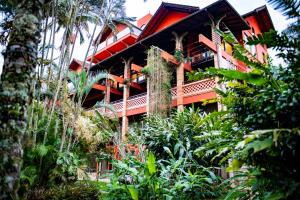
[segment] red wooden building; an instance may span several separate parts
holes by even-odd
[[[185,72],[198,69],[199,68],[204,69],[211,66],[222,68],[234,69],[247,72],[248,68],[245,64],[236,60],[232,56],[233,49],[231,45],[223,41],[215,31],[216,27],[222,30],[228,30],[232,32],[238,41],[242,44],[247,36],[260,34],[274,28],[273,24],[266,6],[258,8],[242,16],[225,0],[220,0],[204,8],[176,4],[162,3],[154,15],[148,14],[137,21],[137,25],[130,28],[123,24],[117,24],[117,34],[113,35],[111,30],[107,28],[101,39],[101,43],[94,58],[90,57],[86,60],[93,63],[90,70],[93,74],[106,69],[113,77],[115,81],[104,81],[94,85],[92,90],[84,102],[84,107],[91,107],[98,101],[103,100],[112,104],[117,112],[122,128],[122,139],[125,139],[129,124],[134,121],[138,121],[148,110],[147,83],[146,78],[141,72],[142,68],[147,65],[147,50],[152,46],[158,46],[161,50],[161,56],[169,62],[173,63],[174,68],[176,68],[172,84],[172,106],[177,108],[180,111],[186,106],[193,104],[201,107],[200,100],[207,100],[215,98],[216,94],[214,90],[216,83],[214,79],[207,79],[194,82],[188,82]],[[267,46],[256,45],[255,47],[245,46],[260,62],[265,62],[265,58],[267,54]],[[173,56],[176,49],[182,51],[185,58],[190,58],[181,62],[177,61]],[[75,59],[71,64],[70,69],[77,71],[81,69],[81,62]],[[206,111],[210,111],[219,109],[217,104],[209,104],[201,108]],[[106,109],[100,109],[100,112],[105,112],[109,115],[112,113]],[[183,39],[175,41],[175,35]]]

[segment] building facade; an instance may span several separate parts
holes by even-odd
[[[267,47],[262,45],[252,46],[246,46],[245,41],[248,36],[261,34],[275,28],[274,27],[266,6],[258,8],[242,16],[225,0],[220,0],[204,8],[176,4],[162,3],[154,15],[148,14],[138,20],[136,24],[129,27],[125,24],[116,24],[117,33],[113,34],[112,30],[106,28],[101,40],[101,44],[97,46],[97,53],[86,60],[93,63],[90,73],[96,73],[103,70],[108,71],[113,79],[100,82],[94,85],[84,103],[85,108],[92,107],[98,101],[104,101],[113,105],[116,113],[100,107],[99,112],[112,116],[116,115],[119,119],[122,127],[122,139],[125,139],[129,123],[140,120],[142,115],[147,114],[150,97],[147,93],[147,78],[142,72],[147,63],[147,50],[152,46],[158,47],[161,51],[161,57],[174,67],[172,83],[172,106],[180,111],[186,106],[193,104],[208,112],[220,109],[220,105],[215,103],[202,106],[200,101],[217,98],[215,90],[216,84],[216,79],[208,79],[192,82],[188,81],[186,73],[190,71],[214,66],[218,68],[235,69],[244,72],[249,70],[245,64],[232,58],[233,48],[218,35],[215,30],[230,31],[241,44],[261,62],[266,62]],[[71,70],[80,71],[83,63],[74,59],[70,66]],[[175,55],[178,51],[182,52],[184,60],[177,60]]]

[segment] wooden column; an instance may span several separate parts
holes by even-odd
[[[220,35],[215,31],[220,29],[220,23],[222,20],[222,19],[226,17],[225,15],[220,18],[217,20],[215,20],[213,16],[209,13],[208,14],[209,18],[210,16],[211,24],[212,40],[215,45],[216,43],[216,51],[214,54],[214,64],[216,68],[221,68],[222,66],[221,67],[222,54],[221,39]],[[219,111],[223,110],[223,106],[221,103],[217,102],[218,110]],[[215,79],[216,84],[219,80],[217,76]],[[221,85],[217,85],[222,89],[223,86]],[[218,96],[217,97],[218,99]]]
[[[179,112],[182,112],[184,110],[183,101],[183,97],[184,93],[183,89],[184,79],[184,64],[182,59],[176,69],[177,85],[177,108]],[[179,36],[177,33],[173,32],[174,37],[175,36],[176,45],[175,47],[176,51],[179,51],[183,53],[183,38],[188,34],[186,33],[185,33]]]
[[[124,141],[126,140],[126,134],[128,130],[128,125],[127,108],[127,102],[130,92],[130,81],[129,83],[130,77],[130,66],[132,58],[128,60],[124,60],[124,80],[125,80],[123,92],[123,104],[122,119],[121,140]]]
[[[177,83],[177,108],[179,112],[182,112],[184,110],[183,101],[183,97],[184,93],[183,89],[184,79],[184,63],[181,62],[177,68],[176,67]]]
[[[106,84],[105,93],[104,100],[105,104],[109,104],[110,103],[111,89],[111,80],[107,79],[106,78],[106,82],[105,86]],[[106,114],[107,110],[105,107],[105,112]]]
[[[146,76],[147,85],[147,89],[146,102],[146,110],[147,116],[149,116],[150,108],[150,81],[148,77]]]

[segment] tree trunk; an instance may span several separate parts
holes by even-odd
[[[28,0],[24,1],[20,1],[16,9],[12,30],[6,50],[3,54],[5,59],[4,62],[3,73],[0,82],[0,163],[0,199],[18,199],[18,193],[20,174],[20,170],[23,152],[21,143],[24,134],[27,121],[27,107],[31,99],[32,95],[30,91],[30,85],[32,84],[37,62],[38,45],[40,41],[42,14],[42,5],[51,0]]]

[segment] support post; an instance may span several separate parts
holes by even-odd
[[[146,76],[147,85],[147,89],[146,102],[146,110],[147,116],[149,116],[150,110],[150,81],[148,77]]]
[[[130,90],[130,82],[127,80],[130,80],[130,67],[132,59],[131,57],[130,59],[126,60],[124,60],[124,80],[125,80],[123,92],[123,105],[122,118],[121,141],[125,141],[126,139],[126,134],[128,130],[128,125],[127,108],[127,101],[129,96]]]
[[[177,85],[177,108],[179,112],[182,112],[184,110],[183,101],[183,97],[184,93],[183,89],[184,79],[184,64],[182,60],[179,60],[179,67],[178,65],[176,69]],[[185,33],[179,36],[177,33],[173,32],[173,34],[175,37],[176,46],[175,47],[176,51],[183,52],[183,38],[188,34],[186,33]]]
[[[105,104],[109,104],[110,103],[111,89],[111,81],[108,79],[106,79],[106,87],[105,94],[104,98]],[[106,109],[105,107],[105,114],[107,110]]]
[[[219,34],[217,34],[216,30],[220,29],[220,22],[227,16],[225,15],[220,18],[221,19],[215,20],[214,18],[209,12],[208,15],[211,21],[211,25],[212,39],[213,42],[216,46],[216,51],[214,54],[214,64],[216,68],[221,68],[222,52],[221,42],[221,38]],[[220,102],[217,102],[218,111],[220,111],[224,109],[223,106]],[[218,77],[215,78],[216,83],[218,83]],[[222,88],[222,85],[219,85],[220,88]]]

